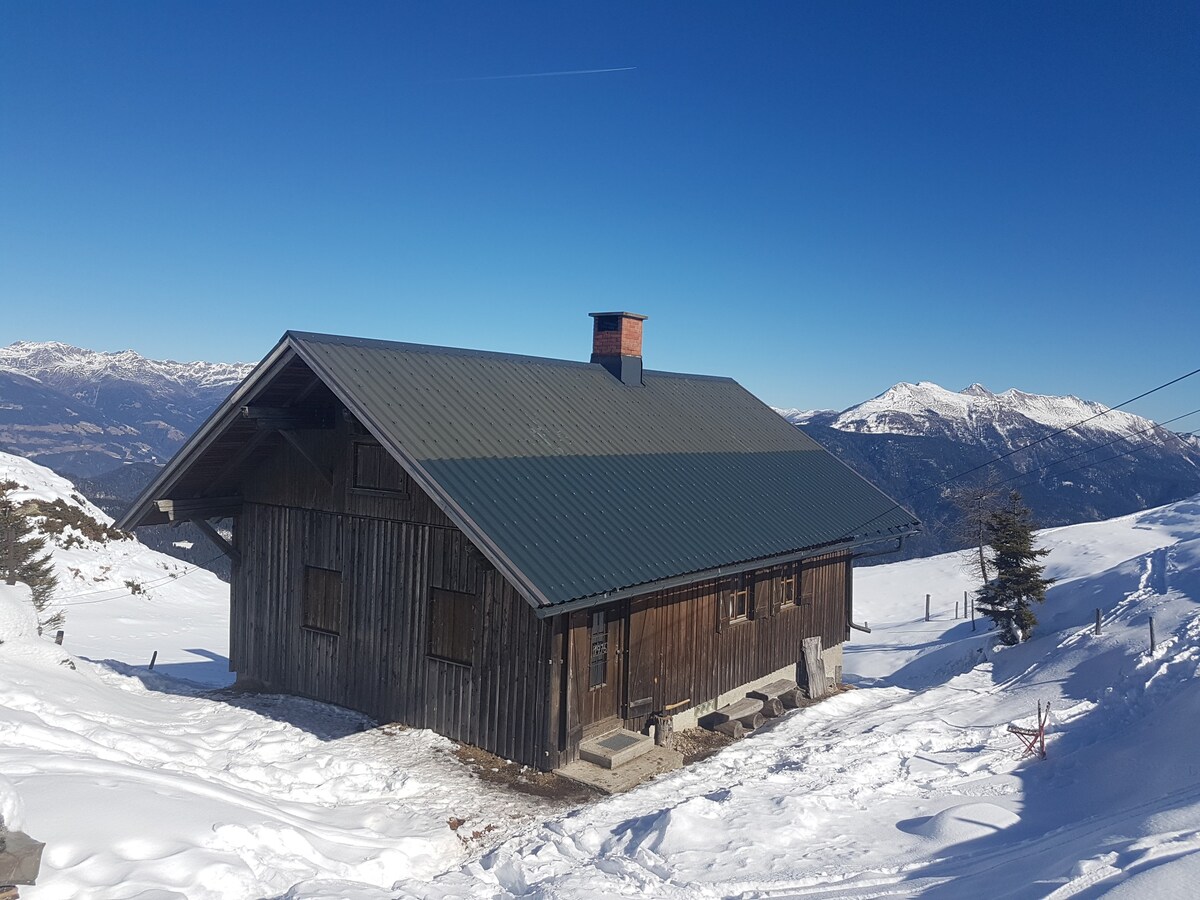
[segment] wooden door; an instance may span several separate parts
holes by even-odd
[[[572,705],[576,720],[572,725],[580,730],[583,740],[621,727],[621,705],[624,700],[623,649],[626,619],[620,607],[576,613],[571,616],[571,680],[575,701]]]

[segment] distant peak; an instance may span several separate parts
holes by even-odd
[[[976,382],[961,391],[962,394],[977,397],[996,397],[994,393],[981,384]]]

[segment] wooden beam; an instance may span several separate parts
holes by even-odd
[[[261,428],[272,430],[327,430],[335,427],[335,417],[333,408],[327,404],[300,404],[280,407],[253,405],[243,406],[241,412],[243,417],[253,421]]]
[[[279,433],[326,482],[331,489],[334,485],[334,479],[332,471],[320,463],[305,445],[292,431],[280,429]]]
[[[236,516],[241,512],[242,499],[238,497],[220,497],[216,498],[158,499],[153,502],[159,511],[167,516],[169,522],[195,520],[193,519],[226,518]]]
[[[218,490],[225,478],[237,470],[272,432],[260,429],[254,433],[222,467],[215,477],[209,479],[209,492]]]
[[[213,525],[204,518],[195,518],[191,520],[199,529],[217,548],[223,552],[235,563],[240,563],[241,557],[236,548],[219,533]]]

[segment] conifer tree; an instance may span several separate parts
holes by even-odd
[[[1046,590],[1055,580],[1042,578],[1043,566],[1037,562],[1050,551],[1034,547],[1034,528],[1031,511],[1023,502],[1019,492],[1013,491],[1004,505],[994,511],[987,520],[986,529],[994,574],[978,592],[978,608],[987,614],[1001,631],[1002,640],[1007,644],[1017,644],[1031,637],[1038,620],[1031,604],[1044,602]]]
[[[44,553],[47,538],[36,533],[34,521],[11,499],[11,486],[7,486],[0,495],[0,574],[6,582],[11,579],[25,583],[32,590],[32,599],[42,628],[51,629],[61,627],[64,619],[61,611],[47,617],[46,612],[58,582],[54,572],[50,553]]]

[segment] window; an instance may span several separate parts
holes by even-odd
[[[730,617],[731,621],[743,620],[748,618],[753,607],[753,573],[743,573],[734,577],[730,592]]]
[[[590,665],[589,688],[597,688],[606,685],[608,672],[608,629],[604,612],[592,612],[591,617],[590,640]]]
[[[408,475],[385,448],[376,443],[356,442],[353,446],[353,487],[358,490],[384,492],[394,494],[406,494],[408,489]]]
[[[794,570],[786,572],[781,578],[782,605],[795,605],[799,603],[798,595],[796,590],[797,584],[797,579]]]
[[[478,615],[478,600],[476,594],[432,588],[429,619],[429,655],[447,661],[466,666],[472,665],[475,625]]]
[[[311,566],[305,566],[304,572],[302,608],[302,626],[308,629],[337,635],[340,630],[342,603],[341,571]]]

